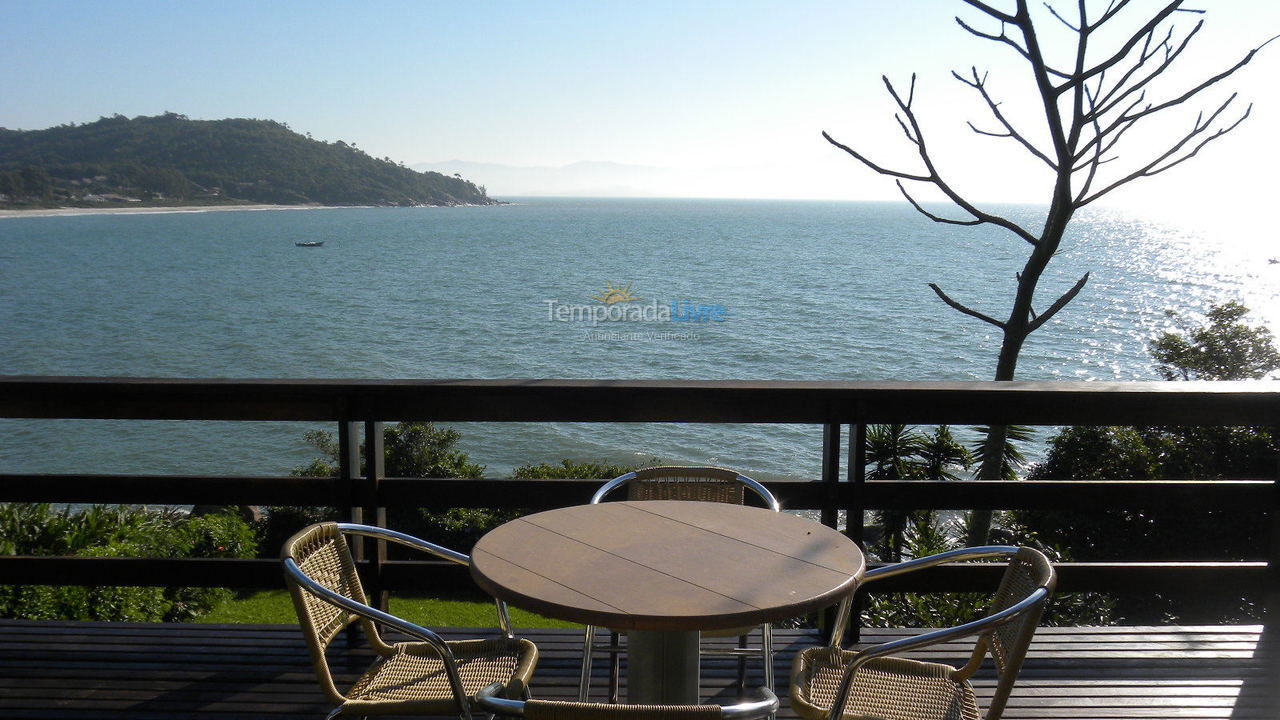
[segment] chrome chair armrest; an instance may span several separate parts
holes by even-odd
[[[915,636],[880,644],[857,652],[847,665],[832,708],[843,708],[851,689],[853,678],[859,668],[874,658],[891,655],[975,635],[984,635],[1015,619],[1030,606],[1044,602],[1050,593],[1048,588],[1040,587],[1016,604],[985,617],[959,626],[931,631]]]
[[[878,568],[867,572],[861,581],[864,583],[908,573],[950,562],[992,558],[1006,558],[1015,555],[1019,549],[1014,546],[980,546],[953,550]]]
[[[721,706],[721,716],[723,720],[754,720],[771,716],[778,708],[780,703],[775,694],[767,688],[760,688],[761,699],[732,705]],[[499,697],[502,687],[501,683],[493,683],[479,691],[476,696],[477,704],[485,710],[495,714],[522,717],[525,713],[525,701]],[[623,716],[636,710],[635,706],[620,706],[608,704],[600,704],[598,714],[603,720],[613,716]],[[559,704],[555,701],[535,701],[550,705]],[[657,709],[663,706],[652,706]]]
[[[524,712],[525,701],[509,699],[499,695],[503,686],[499,682],[494,682],[478,691],[476,698],[478,706],[485,711],[498,715],[523,716]]]
[[[860,585],[882,579],[929,568],[950,562],[1003,557],[1009,557],[1017,553],[1018,548],[1013,546],[980,546],[953,550],[874,569],[864,574]],[[852,612],[853,594],[849,594],[839,605],[828,644],[831,647],[839,647]]]
[[[410,535],[385,528],[352,523],[337,523],[339,530],[345,533],[389,541],[418,550],[442,559],[463,565],[470,566],[470,556]],[[500,629],[509,639],[515,636],[510,620],[508,608],[505,602],[496,598],[494,599]]]
[[[771,510],[777,512],[781,511],[781,505],[774,495],[762,484],[755,480],[739,473],[736,478],[738,482],[751,491]],[[627,484],[637,477],[637,473],[633,471],[619,476],[607,482],[596,491],[590,500],[590,504],[598,504],[609,494],[618,488]]]
[[[590,500],[589,504],[598,504],[610,493],[617,488],[624,485],[634,479],[637,475],[633,470],[610,480],[598,488]]]
[[[392,542],[419,550],[445,560],[464,565],[470,565],[470,556],[410,535],[385,528],[352,523],[337,523],[338,528],[344,533],[359,535]]]
[[[434,631],[382,611],[347,597],[317,582],[304,573],[292,558],[284,558],[283,563],[286,571],[292,579],[312,592],[324,598],[331,603],[357,615],[393,628],[409,636],[428,643],[439,652],[443,662],[450,687],[458,701],[464,717],[470,719],[470,709],[465,701],[467,695],[461,682],[455,657],[445,640]]]
[[[781,505],[774,495],[762,484],[755,480],[739,473],[736,479],[747,488],[753,491],[765,504],[768,509],[777,512],[781,512]]]

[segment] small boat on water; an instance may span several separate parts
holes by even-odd
[[[299,241],[294,244],[299,247],[320,247],[324,245],[324,241]]]

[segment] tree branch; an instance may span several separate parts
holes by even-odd
[[[1080,191],[1075,198],[1077,202],[1088,193],[1096,176],[1098,169],[1103,162],[1102,157],[1103,151],[1102,144],[1094,144],[1095,150],[1093,159],[1087,165],[1089,171]],[[1082,85],[1089,108],[1089,112],[1082,114],[1080,119],[1092,118],[1090,124],[1094,127],[1095,139],[1101,136],[1101,130],[1097,115],[1093,112],[1096,106],[1096,97],[1089,89],[1088,83]],[[1079,168],[1072,167],[1072,173],[1076,172]]]
[[[883,80],[888,91],[909,123],[915,137],[918,141],[917,146],[919,155],[929,173],[926,181],[933,184],[958,206],[979,220],[1002,227],[1014,233],[1033,246],[1038,246],[1039,239],[1017,224],[1003,217],[984,212],[980,210],[954,190],[939,174],[928,151],[922,130],[909,102],[904,102],[886,76]],[[912,87],[914,90],[914,74]],[[907,177],[905,179],[920,179]]]
[[[913,136],[910,130],[904,122],[899,114],[895,113],[894,118],[898,123],[904,134],[909,141],[916,145],[920,145],[920,140]]]
[[[828,142],[844,151],[867,167],[879,174],[904,180],[931,183],[946,195],[952,202],[975,218],[977,222],[963,221],[949,221],[955,224],[974,224],[989,223],[1005,228],[1033,246],[1038,246],[1039,239],[1011,220],[979,210],[955,191],[939,175],[928,152],[922,131],[911,105],[914,93],[914,74],[907,102],[903,100],[887,77],[882,78],[887,89],[907,122],[896,116],[904,132],[917,147],[918,153],[929,174],[923,175],[894,170],[881,166],[855,150],[837,141],[824,131],[823,136]],[[923,210],[908,194],[908,199],[917,210],[938,222],[950,222]]]
[[[1171,41],[1173,28],[1171,27],[1165,38],[1151,50],[1145,47],[1133,67],[1126,72],[1111,90],[1098,103],[1101,108],[1098,112],[1099,116],[1106,115],[1135,92],[1139,91],[1161,74],[1179,57],[1203,25],[1203,20],[1185,36],[1177,49],[1172,48]],[[1161,49],[1165,49],[1165,57],[1158,67],[1140,81],[1126,87],[1129,80]]]
[[[1257,47],[1249,51],[1243,59],[1227,70],[1206,80],[1177,98],[1158,105],[1151,106],[1133,115],[1126,115],[1121,119],[1128,120],[1136,120],[1182,103],[1209,87],[1231,75],[1249,63],[1258,52],[1279,37],[1280,35],[1270,38]]]
[[[1090,275],[1087,271],[1073,287],[1057,299],[1046,311],[1033,319],[1028,326],[1028,334],[1039,328],[1078,295],[1088,281]]]
[[[1182,103],[1241,69],[1250,62],[1257,53],[1280,36],[1274,36],[1251,50],[1236,64],[1224,71],[1203,81],[1180,96],[1160,104],[1150,104],[1135,113],[1134,108],[1141,104],[1145,91],[1112,121],[1110,125],[1079,149],[1074,158],[1075,162],[1081,159],[1096,145],[1102,145],[1100,153],[1105,153],[1118,142],[1121,136],[1139,120]],[[1141,170],[1101,192],[1087,198],[1082,194],[1076,199],[1079,208],[1122,184],[1137,178],[1162,172],[1190,158],[1209,141],[1215,139],[1225,132],[1214,135],[1200,145],[1189,155],[1157,170],[1151,170],[1155,165],[1171,156],[1188,141],[1208,128],[1199,126],[1197,121],[1199,129],[1192,132],[1167,153]],[[1162,73],[1181,52],[1194,34],[1194,29],[1177,49],[1167,54],[1164,62],[1140,83],[1111,101],[1109,106],[1097,114],[1102,116],[1113,110],[1118,102]],[[1227,131],[1235,127],[1247,116],[1247,111],[1245,116],[1236,121]],[[1225,108],[1225,104],[1214,113],[1215,117]]]
[[[1112,3],[1100,18],[1095,22],[1086,26],[1086,31],[1092,31],[1102,26],[1123,9],[1132,0],[1121,0],[1118,4],[1113,1]]]
[[[1002,21],[1001,34],[997,35],[983,32],[973,27],[957,16],[954,20],[965,30],[976,37],[1012,46],[1026,61],[1033,62],[1032,56],[1028,49],[1020,45],[1004,32],[1004,24],[1008,23],[1023,29],[1017,18],[1010,15],[1008,20]],[[1062,79],[1071,79],[1070,74],[1051,68],[1045,67],[1048,72]]]
[[[1251,103],[1244,113],[1235,122],[1228,126],[1220,129],[1212,135],[1204,139],[1192,150],[1182,157],[1168,164],[1145,173],[1144,175],[1149,177],[1166,171],[1179,164],[1188,160],[1197,155],[1200,150],[1214,140],[1227,134],[1233,130],[1247,119],[1251,113],[1252,105]]]
[[[1145,36],[1152,32],[1181,5],[1181,0],[1175,0],[1158,13],[1139,30],[1111,57],[1078,75],[1073,75],[1070,79],[1060,90],[1086,81],[1096,75],[1109,69],[1120,62],[1129,55],[1135,45]]]
[[[1125,120],[1125,114],[1131,111],[1145,100],[1145,90],[1128,107],[1112,124],[1105,129],[1096,130],[1094,137],[1082,146],[1073,159],[1082,159],[1096,145],[1101,146],[1100,154],[1105,153],[1115,146],[1126,131],[1134,125],[1137,121]],[[1096,129],[1101,125],[1095,125]]]
[[[1017,20],[1014,16],[997,10],[986,4],[977,0],[963,0],[968,4],[990,16],[999,20],[1003,23],[1008,23],[1013,24]]]
[[[994,116],[1006,130],[1006,134],[1000,134],[980,131],[970,123],[970,127],[977,133],[994,137],[1009,137],[1014,139],[1024,146],[1031,154],[1045,163],[1052,170],[1056,172],[1059,166],[1055,162],[1017,131],[999,110],[999,103],[995,103],[985,88],[986,78],[979,76],[975,66],[971,66],[972,82],[953,70],[951,75],[961,82],[978,91]]]
[[[1081,28],[1073,25],[1061,15],[1057,11],[1050,2],[1046,1],[1042,3],[1046,9],[1065,26],[1074,32],[1081,33]]]
[[[932,178],[928,176],[915,175],[908,173],[891,170],[878,165],[851,148],[835,140],[826,131],[822,131],[822,135],[829,143],[844,151],[862,163],[866,166],[879,174],[910,180],[924,182],[931,182]]]
[[[927,284],[943,302],[954,309],[964,314],[971,316],[1005,330],[1005,324],[990,317],[982,313],[967,307],[950,298],[939,286],[933,283]]]
[[[937,223],[970,226],[982,224],[984,221],[980,219],[968,220],[958,220],[945,218],[936,215],[924,209],[907,191],[900,180],[895,180],[896,183],[901,193],[916,211],[933,221]]]
[[[1063,154],[1070,157],[1061,157],[1061,163],[1066,166],[1072,165],[1075,161],[1074,154],[1070,152],[1078,143],[1085,124],[1084,117],[1085,96],[1088,91],[1088,81],[1077,83],[1072,94],[1072,121],[1067,137],[1067,144]],[[1074,75],[1078,76],[1083,72],[1087,54],[1087,47],[1090,34],[1086,31],[1078,30]],[[1088,25],[1086,0],[1078,0],[1078,9],[1081,29]],[[1099,74],[1100,83],[1104,74]]]
[[[1116,181],[1102,190],[1076,203],[1077,208],[1085,206],[1119,187],[1140,177],[1149,177],[1164,172],[1193,157],[1209,143],[1230,132],[1240,125],[1251,113],[1252,105],[1234,122],[1205,138],[1184,156],[1163,166],[1159,165],[1177,154],[1186,144],[1209,129],[1219,116],[1235,100],[1236,94],[1232,94],[1206,121],[1201,113],[1192,130],[1169,149],[1139,169]]]

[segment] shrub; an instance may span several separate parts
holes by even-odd
[[[870,627],[945,627],[959,625],[985,616],[989,600],[996,589],[994,585],[988,593],[890,593],[868,594],[862,610],[863,625]],[[1086,626],[1113,624],[1114,601],[1109,597],[1098,593],[1054,594],[1047,606],[1042,621],[1044,625]],[[931,511],[920,511],[906,529],[904,550],[907,557],[916,558],[956,549],[964,544],[959,539],[967,536],[967,528],[962,526],[949,528],[938,526]],[[1003,527],[993,532],[999,536],[992,539],[1000,544],[1037,547],[1056,563],[1064,559],[1060,551],[1052,547],[1047,547],[1035,536],[1018,529],[1012,530]],[[1008,525],[1004,518],[999,518],[1001,527]]]
[[[385,475],[389,477],[480,478],[486,466],[470,462],[467,454],[455,448],[461,435],[456,430],[438,427],[429,422],[407,422],[385,427],[383,431]],[[517,516],[512,512],[503,513],[476,509],[452,509],[441,512],[402,507],[388,509],[387,525],[393,528],[453,548],[469,549],[486,530]],[[274,506],[266,508],[264,520],[258,525],[258,536],[265,555],[274,556],[290,536],[307,525],[338,518],[338,510],[332,507],[294,506]],[[292,471],[295,476],[338,476],[339,449],[331,432],[311,431],[304,436],[305,441],[320,452],[322,456]],[[392,553],[401,553],[399,548],[391,548]]]
[[[159,510],[125,506],[93,506],[81,511],[55,510],[48,504],[0,503],[0,553],[46,556],[73,555],[84,557],[251,557],[257,552],[253,530],[240,518],[232,513],[192,517],[168,508]],[[231,596],[229,590],[216,588],[97,586],[0,586],[0,616],[12,618],[120,621],[177,621],[194,619]]]
[[[579,462],[564,458],[559,464],[540,463],[523,465],[514,469],[512,474],[514,478],[525,479],[610,479],[644,466],[636,465],[613,464],[602,461],[594,462]],[[645,465],[657,464],[655,460]]]
[[[1172,426],[1168,427],[1067,427],[1052,438],[1045,462],[1032,470],[1029,479],[1078,480],[1197,480],[1268,477],[1274,473],[1277,438],[1272,427]],[[1267,541],[1267,529],[1256,514],[1194,508],[1158,508],[1064,512],[1053,509],[1013,512],[1014,524],[1029,531],[1079,561],[1256,560]],[[1262,379],[1280,368],[1280,354],[1267,327],[1252,327],[1243,321],[1249,310],[1237,302],[1212,305],[1201,324],[1194,324],[1171,312],[1179,332],[1164,332],[1148,344],[1157,370],[1167,381]],[[1258,597],[1222,598],[1203,586],[1157,592],[1115,594],[1117,614],[1127,622],[1142,624],[1156,622],[1209,623],[1258,621]]]

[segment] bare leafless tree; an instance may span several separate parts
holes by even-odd
[[[1173,68],[1204,24],[1203,18],[1181,35],[1174,21],[1176,13],[1204,14],[1203,10],[1184,9],[1181,1],[1170,2],[1139,24],[1132,20],[1131,0],[1110,0],[1105,3],[1076,0],[1074,13],[1064,13],[1048,1],[1034,19],[1027,0],[1016,0],[1012,13],[978,0],[963,0],[981,19],[955,18],[962,29],[979,38],[1008,46],[1024,60],[1036,87],[1046,127],[1034,135],[1019,129],[988,89],[988,76],[972,66],[968,73],[952,72],[953,76],[976,92],[991,114],[993,130],[968,123],[977,135],[1014,141],[1046,168],[1054,183],[1043,225],[1037,233],[1007,217],[982,209],[958,192],[936,164],[913,105],[916,79],[914,73],[905,97],[886,76],[882,79],[898,110],[894,115],[907,141],[916,148],[923,170],[902,170],[883,166],[824,132],[825,139],[877,173],[894,178],[902,194],[915,209],[936,223],[970,226],[995,225],[1029,246],[1028,258],[1016,278],[1016,290],[1010,312],[1004,320],[955,300],[936,284],[928,285],[950,308],[998,328],[1002,333],[994,380],[1012,380],[1024,341],[1075,298],[1088,282],[1088,273],[1038,313],[1033,302],[1039,280],[1058,249],[1074,213],[1131,181],[1164,173],[1197,155],[1208,144],[1232,131],[1249,116],[1252,106],[1238,111],[1235,93],[1209,111],[1200,110],[1182,133],[1160,149],[1115,171],[1131,131],[1164,112],[1177,109],[1243,68],[1271,39],[1250,50],[1236,64],[1161,98],[1149,98],[1153,81]],[[992,426],[984,442],[979,479],[999,480],[1004,469],[1002,459],[1008,428]],[[1074,47],[1058,63],[1046,56],[1037,23],[1060,22],[1074,35]],[[943,216],[926,209],[908,189],[907,182],[933,187],[964,213],[958,217]],[[1092,41],[1102,28],[1131,22],[1123,40],[1098,53]],[[970,543],[985,543],[990,526],[990,512],[974,514]]]

